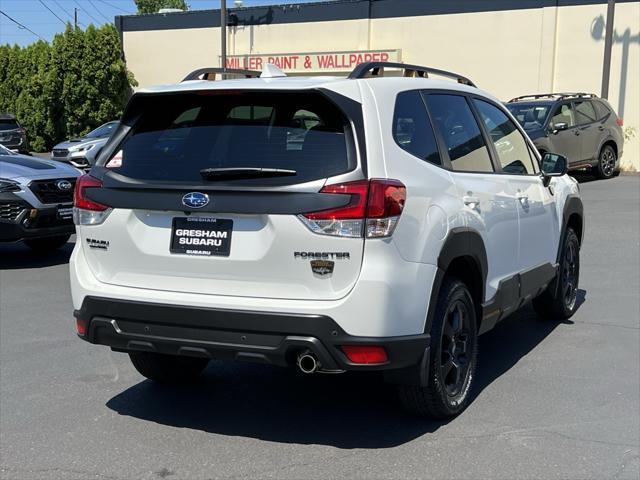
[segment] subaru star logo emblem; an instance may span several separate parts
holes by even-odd
[[[186,206],[192,208],[201,208],[205,206],[209,203],[209,195],[198,192],[191,192],[186,194],[182,198],[182,203]]]
[[[72,183],[66,180],[58,180],[55,184],[58,189],[63,191],[67,191],[71,189],[73,187]]]

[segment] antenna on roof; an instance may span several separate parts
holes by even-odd
[[[273,78],[286,77],[287,75],[280,69],[275,65],[270,63],[266,63],[260,77],[261,78]]]

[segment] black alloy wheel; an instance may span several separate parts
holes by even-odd
[[[602,149],[600,153],[599,160],[597,167],[597,172],[599,177],[603,179],[608,179],[614,176],[617,157],[615,150],[609,145],[605,145]]]

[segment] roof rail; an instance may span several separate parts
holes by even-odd
[[[222,75],[223,77],[227,75],[232,76],[238,76],[248,78],[254,78],[259,76],[260,72],[256,71],[239,69],[233,69],[217,67],[205,67],[193,71],[186,76],[182,81],[197,80],[201,79],[208,80],[215,80],[218,74]]]
[[[560,93],[549,93],[539,94],[525,95],[513,98],[507,103],[528,99],[555,98],[559,99],[570,98],[595,98],[598,96],[592,93],[576,92],[564,92]]]
[[[477,87],[470,79],[459,74],[443,70],[422,66],[401,63],[387,62],[366,62],[356,66],[347,78],[352,79],[360,79],[368,76],[375,77],[383,77],[385,67],[403,69],[403,76],[408,77],[421,77],[428,78],[429,74],[433,74],[454,79],[459,83],[474,87]]]

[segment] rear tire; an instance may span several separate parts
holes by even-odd
[[[405,410],[414,415],[438,419],[442,419],[458,415],[466,408],[470,400],[470,394],[474,379],[477,360],[477,324],[473,299],[466,285],[458,279],[450,277],[445,279],[439,294],[431,331],[429,378],[427,386],[399,385],[398,390],[401,403]]]
[[[605,145],[601,150],[598,158],[598,162],[595,168],[597,176],[601,179],[608,179],[613,177],[615,173],[615,168],[617,160],[617,156],[614,148],[610,145]]]
[[[46,253],[62,247],[69,241],[70,235],[65,235],[59,236],[40,238],[30,239],[23,240],[25,244],[34,251],[40,253]]]
[[[534,309],[539,316],[546,319],[550,319],[563,320],[571,317],[577,309],[577,296],[579,280],[580,261],[579,254],[580,247],[578,237],[572,228],[568,228],[563,239],[563,249],[556,281],[551,283],[543,293],[532,301]]]
[[[199,377],[203,370],[207,367],[209,360],[201,358],[168,355],[149,352],[130,352],[129,356],[133,365],[139,373],[148,379],[160,383],[185,383],[194,380]]]

